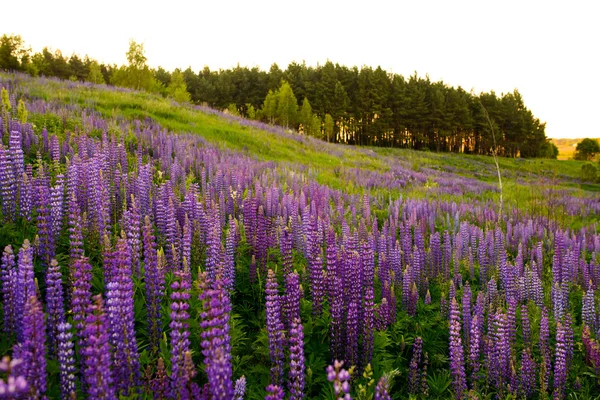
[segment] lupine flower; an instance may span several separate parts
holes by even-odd
[[[139,274],[140,268],[140,228],[141,218],[137,201],[132,195],[129,209],[124,211],[123,215],[124,229],[126,234],[127,240],[131,255],[131,263],[133,270]]]
[[[556,332],[556,350],[554,372],[554,399],[560,399],[564,398],[567,375],[567,362],[568,352],[567,348],[565,326],[560,322],[558,322]]]
[[[374,290],[372,286],[366,286],[365,291],[363,308],[362,317],[363,315],[362,328],[362,365],[363,367],[371,363],[374,345],[374,319],[375,317]]]
[[[48,316],[48,321],[47,319],[50,352],[55,354],[58,343],[58,326],[65,321],[62,281],[62,275],[58,263],[56,259],[52,259],[46,275],[46,284],[47,288],[46,293],[46,301]]]
[[[450,316],[450,367],[453,379],[453,386],[456,398],[461,399],[466,391],[467,390],[465,368],[461,333],[460,314],[459,306],[456,299],[452,298]]]
[[[79,333],[84,328],[84,324],[85,317],[91,304],[91,282],[92,276],[91,272],[92,268],[86,257],[82,257],[75,261],[72,270],[73,277],[71,278],[73,292],[71,298],[72,313],[75,326]]]
[[[277,279],[273,271],[270,268],[268,271],[265,291],[266,295],[266,324],[269,340],[269,346],[271,362],[271,383],[275,385],[281,385],[283,381],[284,353],[284,327],[281,321],[281,304],[280,297],[278,293],[278,288]]]
[[[595,301],[594,290],[591,284],[589,288],[583,297],[582,314],[582,320],[584,324],[588,326],[594,331],[596,331],[596,327],[597,321],[595,307]]]
[[[224,262],[224,276],[227,286],[227,290],[233,290],[235,286],[235,258],[234,260],[236,249],[237,221],[236,222],[230,214],[229,221],[229,228],[227,232],[226,239],[226,248]]]
[[[350,385],[349,381],[351,376],[351,371],[348,371],[342,368],[344,363],[343,361],[339,361],[335,360],[333,365],[329,365],[326,370],[327,376],[328,381],[333,383],[334,390],[337,400],[351,400],[352,398],[350,394]]]
[[[382,376],[378,382],[377,387],[376,385],[375,391],[374,400],[391,400],[391,397],[388,392],[388,385],[387,380],[385,376]]]
[[[413,345],[413,355],[409,365],[408,383],[409,387],[409,393],[414,394],[418,394],[421,388],[420,373],[419,368],[421,361],[422,341],[421,337],[417,337]]]
[[[111,355],[109,341],[108,321],[104,312],[104,307],[102,299],[100,295],[94,297],[93,304],[88,307],[83,325],[81,354],[82,358],[82,373],[85,384],[86,392],[89,398],[116,400],[112,375],[110,367],[111,363]]]
[[[15,349],[14,353],[14,357],[22,360],[23,364],[20,367],[30,388],[30,393],[32,398],[39,398],[43,397],[47,387],[46,356],[46,330],[43,311],[40,304],[35,295],[29,297],[25,306],[22,324],[22,331],[23,339]]]
[[[202,341],[201,343],[211,395],[215,398],[228,400],[234,398],[234,392],[232,379],[231,348],[229,330],[229,313],[232,309],[228,293],[219,279],[213,283],[203,276],[201,283],[203,287],[200,296],[203,306],[200,325],[203,330],[201,334]]]
[[[159,343],[162,333],[161,308],[161,304],[164,293],[164,265],[159,265],[157,254],[156,245],[152,227],[148,216],[146,216],[143,231],[144,278],[146,286],[146,303],[148,318],[149,341],[152,353],[158,352],[159,347]]]
[[[169,382],[169,378],[167,374],[163,359],[159,357],[157,364],[157,369],[155,374],[153,378],[149,383],[149,387],[153,394],[155,398],[159,399],[163,399],[168,398],[171,393],[170,388]]]
[[[36,296],[36,287],[33,268],[33,250],[30,245],[29,241],[25,239],[19,253],[18,261],[17,284],[15,294],[16,305],[15,306],[15,321],[17,329],[17,338],[20,342],[24,338],[23,333],[24,325],[22,321],[27,302],[31,296]]]
[[[540,389],[542,393],[545,393],[549,386],[549,381],[552,370],[551,357],[551,352],[549,342],[550,330],[547,310],[543,307],[540,323],[539,345],[541,357],[542,359],[540,377]]]
[[[527,347],[522,354],[521,367],[519,381],[519,392],[523,397],[527,398],[533,395],[537,388],[536,375],[537,377],[537,367],[529,349]]]
[[[13,334],[15,329],[16,311],[15,309],[17,292],[17,270],[15,267],[15,259],[11,245],[5,247],[0,265],[0,280],[2,284],[2,300],[4,320],[3,331],[6,334]]]
[[[60,373],[61,391],[62,398],[74,398],[76,395],[76,376],[77,370],[75,366],[75,356],[73,339],[73,335],[71,331],[71,325],[68,323],[61,323],[57,326],[58,334],[57,339],[58,343],[57,352],[57,357],[59,364]]]
[[[127,395],[139,384],[140,370],[137,341],[136,341],[133,316],[134,312],[132,270],[130,250],[124,233],[122,233],[122,237],[117,241],[116,250],[113,256],[115,267],[113,279],[106,286],[106,303],[111,334],[110,341],[114,351],[113,366],[113,382],[117,392]]]
[[[292,320],[300,318],[300,300],[302,296],[299,276],[297,272],[291,272],[285,276],[285,293],[283,298],[282,313],[286,328],[289,332],[291,328]]]
[[[179,396],[184,396],[187,384],[187,377],[184,364],[184,354],[189,351],[190,342],[189,338],[190,334],[187,320],[190,318],[188,311],[191,286],[183,276],[182,272],[175,272],[176,279],[171,285],[172,292],[170,297],[172,301],[171,306],[170,321],[171,357],[171,374],[172,390]]]
[[[270,384],[266,389],[267,393],[269,393],[265,396],[265,400],[283,400],[285,396],[285,394],[284,390],[280,387],[276,385]]]
[[[234,400],[243,400],[246,392],[246,380],[245,376],[243,376],[236,380],[234,390]]]
[[[290,353],[290,367],[287,386],[290,393],[290,400],[301,400],[304,396],[304,372],[305,368],[304,347],[304,342],[303,327],[298,318],[295,318],[292,322],[289,333]]]
[[[282,266],[285,278],[288,274],[292,272],[293,265],[292,250],[292,234],[290,233],[290,229],[286,226],[283,230],[280,239],[280,249],[282,260]]]
[[[6,381],[0,378],[0,399],[26,399],[30,393],[29,385],[24,376],[17,374],[15,370],[18,370],[22,360],[14,359],[11,360],[7,355],[0,360],[0,372],[8,374],[7,375]]]
[[[348,307],[348,310],[346,324],[346,344],[344,361],[350,365],[357,365],[358,359],[358,348],[359,340],[358,336],[359,332],[358,330],[359,314],[358,305],[355,301],[351,301]]]

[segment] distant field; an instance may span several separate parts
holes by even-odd
[[[576,146],[582,139],[582,138],[573,139],[568,138],[564,139],[551,139],[552,143],[553,143],[558,147],[559,153],[558,159],[561,160],[571,159],[574,155]],[[596,139],[600,141],[600,137]]]

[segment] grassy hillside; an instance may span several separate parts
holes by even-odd
[[[498,182],[497,173],[492,157],[442,153],[424,152],[402,149],[357,147],[327,143],[317,139],[287,132],[280,128],[224,114],[212,109],[175,103],[159,96],[100,85],[67,83],[51,79],[33,79],[20,74],[16,80],[20,89],[31,99],[41,99],[59,104],[65,103],[96,111],[109,118],[141,119],[150,118],[171,131],[194,133],[221,147],[241,152],[256,159],[294,166],[299,171],[305,171],[320,183],[351,193],[360,193],[366,188],[373,194],[380,193],[385,196],[431,196],[450,199],[456,196],[469,196],[480,200],[496,202],[500,198],[496,189]],[[600,190],[600,185],[582,185],[579,179],[582,162],[570,160],[524,159],[500,158],[500,164],[504,187],[505,207],[518,206],[533,210],[548,201],[545,191],[568,191],[571,196],[584,198]],[[51,131],[65,128],[49,123],[47,115],[39,117],[32,111],[32,119],[37,129],[47,126]],[[397,185],[388,185],[390,180],[397,180]],[[427,183],[421,185],[413,182]]]

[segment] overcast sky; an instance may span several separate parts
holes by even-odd
[[[311,65],[322,64],[328,60],[349,66],[382,66],[385,70],[407,76],[415,72],[468,90],[506,92],[517,88],[534,114],[547,124],[547,136],[552,137],[600,137],[600,129],[595,117],[600,114],[600,2],[594,1],[416,1],[283,1],[152,1],[106,0],[98,2],[66,1],[34,1],[22,0],[3,3],[0,33],[20,34],[35,52],[46,46],[69,55],[73,52],[110,63],[124,64],[129,38],[144,43],[149,65],[170,69],[190,66],[196,71],[207,65],[212,69],[228,68],[237,65],[267,68],[275,61],[283,69],[293,60]]]

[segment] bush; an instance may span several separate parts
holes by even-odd
[[[597,179],[597,167],[593,164],[589,163],[585,163],[581,168],[581,180],[585,182],[595,182]]]
[[[586,138],[577,144],[575,156],[574,158],[577,160],[591,160],[596,154],[600,153],[600,146],[597,140],[595,139]]]

